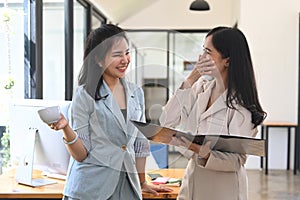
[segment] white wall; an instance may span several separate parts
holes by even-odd
[[[299,31],[299,23],[300,1],[296,0],[283,1],[277,0],[253,0],[249,1],[240,1],[240,19],[238,25],[241,30],[245,33],[249,43],[256,74],[259,94],[263,108],[268,112],[267,121],[284,121],[297,122],[297,111],[298,107],[297,99],[298,79]],[[269,131],[270,135],[269,146],[269,168],[278,169],[285,169],[287,156],[287,137],[285,133],[287,131],[283,128],[277,129],[271,128]],[[251,158],[248,163],[248,166],[254,167],[258,166],[259,160]],[[292,147],[291,155],[292,161],[294,156]]]
[[[211,7],[211,12],[218,13],[218,15],[207,12],[185,12],[185,14],[181,14],[182,10],[187,10],[191,1],[172,0],[174,8],[167,7],[171,2],[168,0],[163,1],[157,1],[147,8],[125,20],[119,26],[130,29],[138,28],[189,29],[205,29],[220,25],[227,25],[232,26],[238,20],[238,26],[245,34],[249,43],[255,70],[260,99],[263,107],[268,113],[267,121],[282,121],[297,122],[298,70],[299,32],[299,24],[300,0],[295,0],[284,1],[276,0],[262,0],[241,1],[237,0],[223,1],[217,1],[209,0]],[[285,169],[286,165],[287,147],[287,138],[284,128],[279,129],[270,129],[269,159],[269,168],[278,169]],[[259,157],[250,157],[247,164],[247,168],[259,168]],[[291,151],[291,166],[293,166],[293,151]]]
[[[298,57],[298,40],[300,1],[296,0],[291,0],[287,3],[277,0],[278,4],[272,0],[258,1],[260,0],[241,1],[241,15],[239,24],[239,28],[243,30],[248,39],[253,58],[259,90],[263,106],[268,111],[268,120],[283,120],[297,122],[297,101]]]

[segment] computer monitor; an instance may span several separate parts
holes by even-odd
[[[61,111],[66,118],[69,119],[71,101],[56,101],[33,99],[23,99],[21,100],[14,100],[10,106],[10,119],[9,123],[10,137],[11,160],[13,165],[18,165],[24,163],[19,163],[24,153],[24,143],[30,138],[29,133],[34,129],[38,130],[36,132],[34,152],[33,168],[48,173],[66,175],[67,173],[70,156],[66,149],[65,145],[62,140],[62,131],[54,131],[40,119],[37,111],[43,108],[56,105],[60,106]]]

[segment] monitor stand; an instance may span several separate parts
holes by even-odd
[[[34,179],[32,177],[33,170],[34,156],[36,137],[38,133],[38,130],[34,128],[29,128],[28,134],[27,135],[27,139],[24,144],[23,155],[22,154],[20,161],[19,159],[19,164],[17,170],[15,179],[18,183],[34,187],[44,186],[45,185],[57,183],[56,181],[42,178]]]

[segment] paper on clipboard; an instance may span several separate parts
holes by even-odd
[[[212,145],[211,148],[215,150],[226,152],[241,153],[251,155],[261,156],[265,156],[265,140],[261,139],[245,137],[229,135],[194,135],[173,129],[165,127],[160,126],[155,124],[136,121],[131,120],[132,123],[143,133],[146,138],[155,142],[167,144],[171,141],[174,136],[179,138],[183,136],[194,143],[201,145],[207,141],[212,141]]]

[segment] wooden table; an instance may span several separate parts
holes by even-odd
[[[159,196],[155,196],[151,194],[147,193],[143,193],[143,198],[144,200],[159,199],[163,199],[167,200],[176,199],[180,188],[179,186],[167,186],[172,189],[174,190],[171,192],[159,192],[160,195]],[[146,173],[156,173],[160,174],[164,177],[177,178],[183,178],[184,173],[184,169],[178,169],[171,168],[167,169],[163,169],[153,170]],[[150,182],[150,180],[147,181]]]
[[[16,198],[23,199],[62,199],[63,195],[62,194],[65,182],[61,180],[57,180],[57,184],[48,185],[40,187],[36,187],[36,188],[19,184],[15,180],[15,170],[11,170],[0,175],[0,199],[12,199]],[[160,195],[156,197],[151,194],[143,193],[143,198],[148,200],[155,199],[166,199],[164,200],[172,199],[176,199],[177,195],[178,195],[179,187],[173,186],[174,187],[169,186],[174,190],[171,192],[160,192]],[[182,178],[184,173],[184,169],[173,169],[162,169],[150,171],[148,172],[154,173],[158,173],[166,177],[178,178]],[[33,178],[41,178],[41,171],[34,171]]]
[[[45,199],[62,199],[63,196],[62,193],[64,186],[65,181],[61,180],[57,180],[57,183],[40,187],[36,187],[36,188],[19,184],[15,181],[15,170],[11,170],[1,175],[0,176],[0,198],[8,199],[17,198],[24,198]],[[39,171],[34,171],[33,174],[33,178],[40,178],[41,176],[41,172]]]

